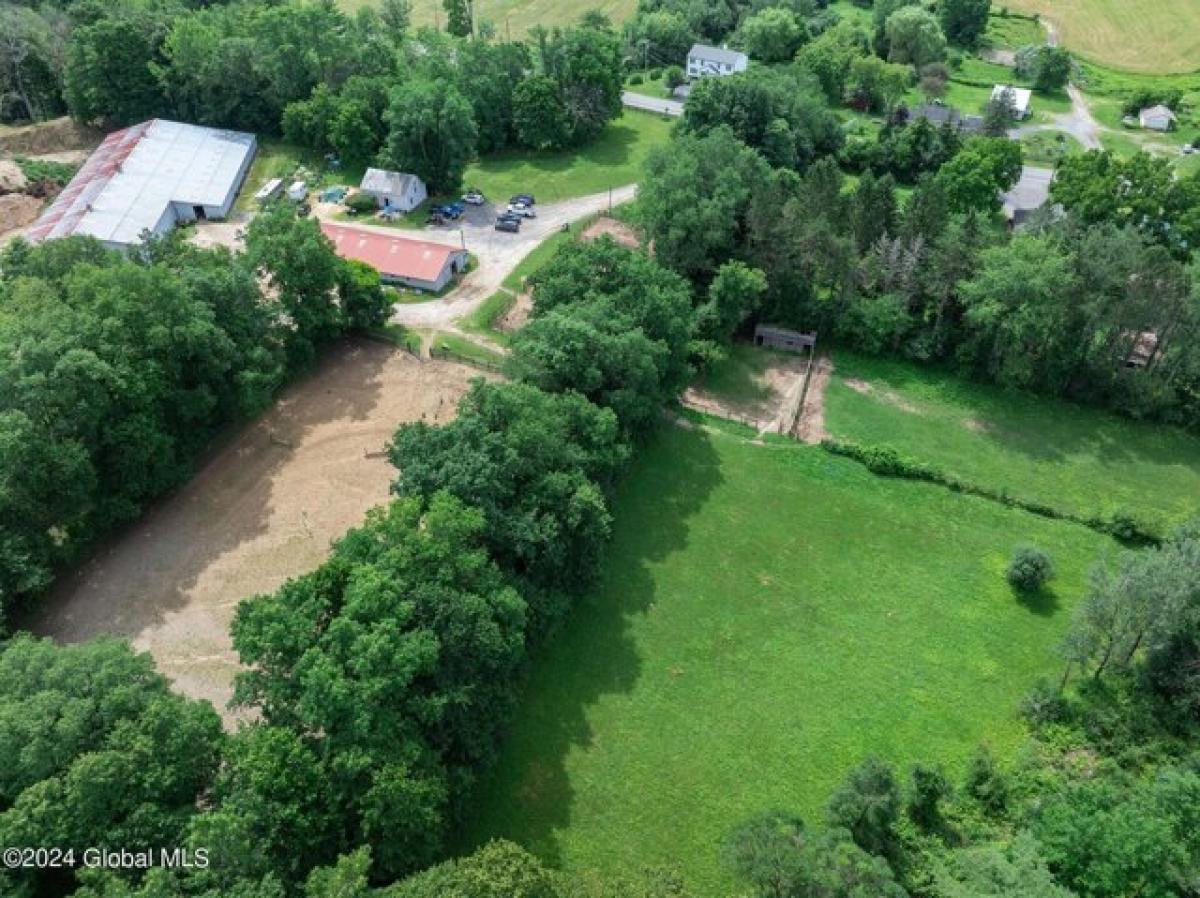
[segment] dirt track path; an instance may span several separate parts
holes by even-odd
[[[207,461],[189,484],[151,509],[134,526],[59,587],[24,625],[35,632],[70,644],[109,632],[130,638],[136,648],[151,652],[159,668],[186,695],[210,700],[222,711],[231,694],[237,664],[228,628],[240,600],[270,590],[322,563],[332,542],[362,520],[367,509],[386,500],[393,471],[380,452],[400,422],[419,419],[446,420],[477,370],[441,361],[420,362],[394,347],[366,341],[343,343],[330,352],[313,375],[296,384],[259,420],[245,427]]]

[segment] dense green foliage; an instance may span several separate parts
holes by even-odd
[[[13,242],[0,261],[0,395],[0,615],[45,590],[57,567],[75,560],[100,537],[136,517],[145,503],[187,479],[194,458],[223,426],[261,411],[291,374],[309,365],[320,348],[348,329],[376,326],[391,306],[374,273],[338,259],[315,225],[282,208],[256,218],[248,229],[245,254],[193,248],[177,237],[148,244],[128,259],[87,239],[54,240],[36,247]],[[259,276],[271,284],[271,298],[260,288]]]
[[[115,640],[97,640],[78,647],[60,648],[47,641],[21,636],[0,644],[0,748],[6,761],[0,776],[0,839],[7,846],[120,849],[136,852],[181,844],[200,797],[211,784],[219,763],[224,739],[216,712],[206,703],[187,700],[169,691],[166,679],[154,671],[152,659]],[[0,871],[0,891],[7,895],[63,894],[70,889],[71,870],[31,866]]]

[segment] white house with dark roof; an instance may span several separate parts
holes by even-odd
[[[687,76],[692,79],[713,76],[725,76],[745,71],[749,63],[748,55],[741,52],[699,44],[695,44],[688,53],[686,71]]]
[[[416,175],[368,167],[360,184],[361,191],[374,197],[378,208],[406,213],[416,208],[429,197],[425,183]]]

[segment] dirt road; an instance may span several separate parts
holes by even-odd
[[[137,524],[57,589],[24,627],[64,642],[79,642],[106,632],[129,637],[137,649],[151,652],[158,667],[184,694],[210,700],[222,711],[230,696],[236,665],[228,628],[239,601],[275,589],[287,579],[315,568],[327,555],[331,542],[362,521],[367,509],[386,500],[394,472],[380,451],[399,423],[418,419],[447,420],[476,370],[444,362],[418,360],[385,344],[349,341],[331,350],[314,374],[292,386],[265,416],[241,430],[207,461],[188,485],[149,510]]]

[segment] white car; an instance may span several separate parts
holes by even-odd
[[[469,205],[479,206],[485,204],[485,197],[479,190],[469,190],[462,198],[463,202]]]
[[[508,205],[508,213],[526,218],[536,218],[536,213],[533,207],[518,203]]]

